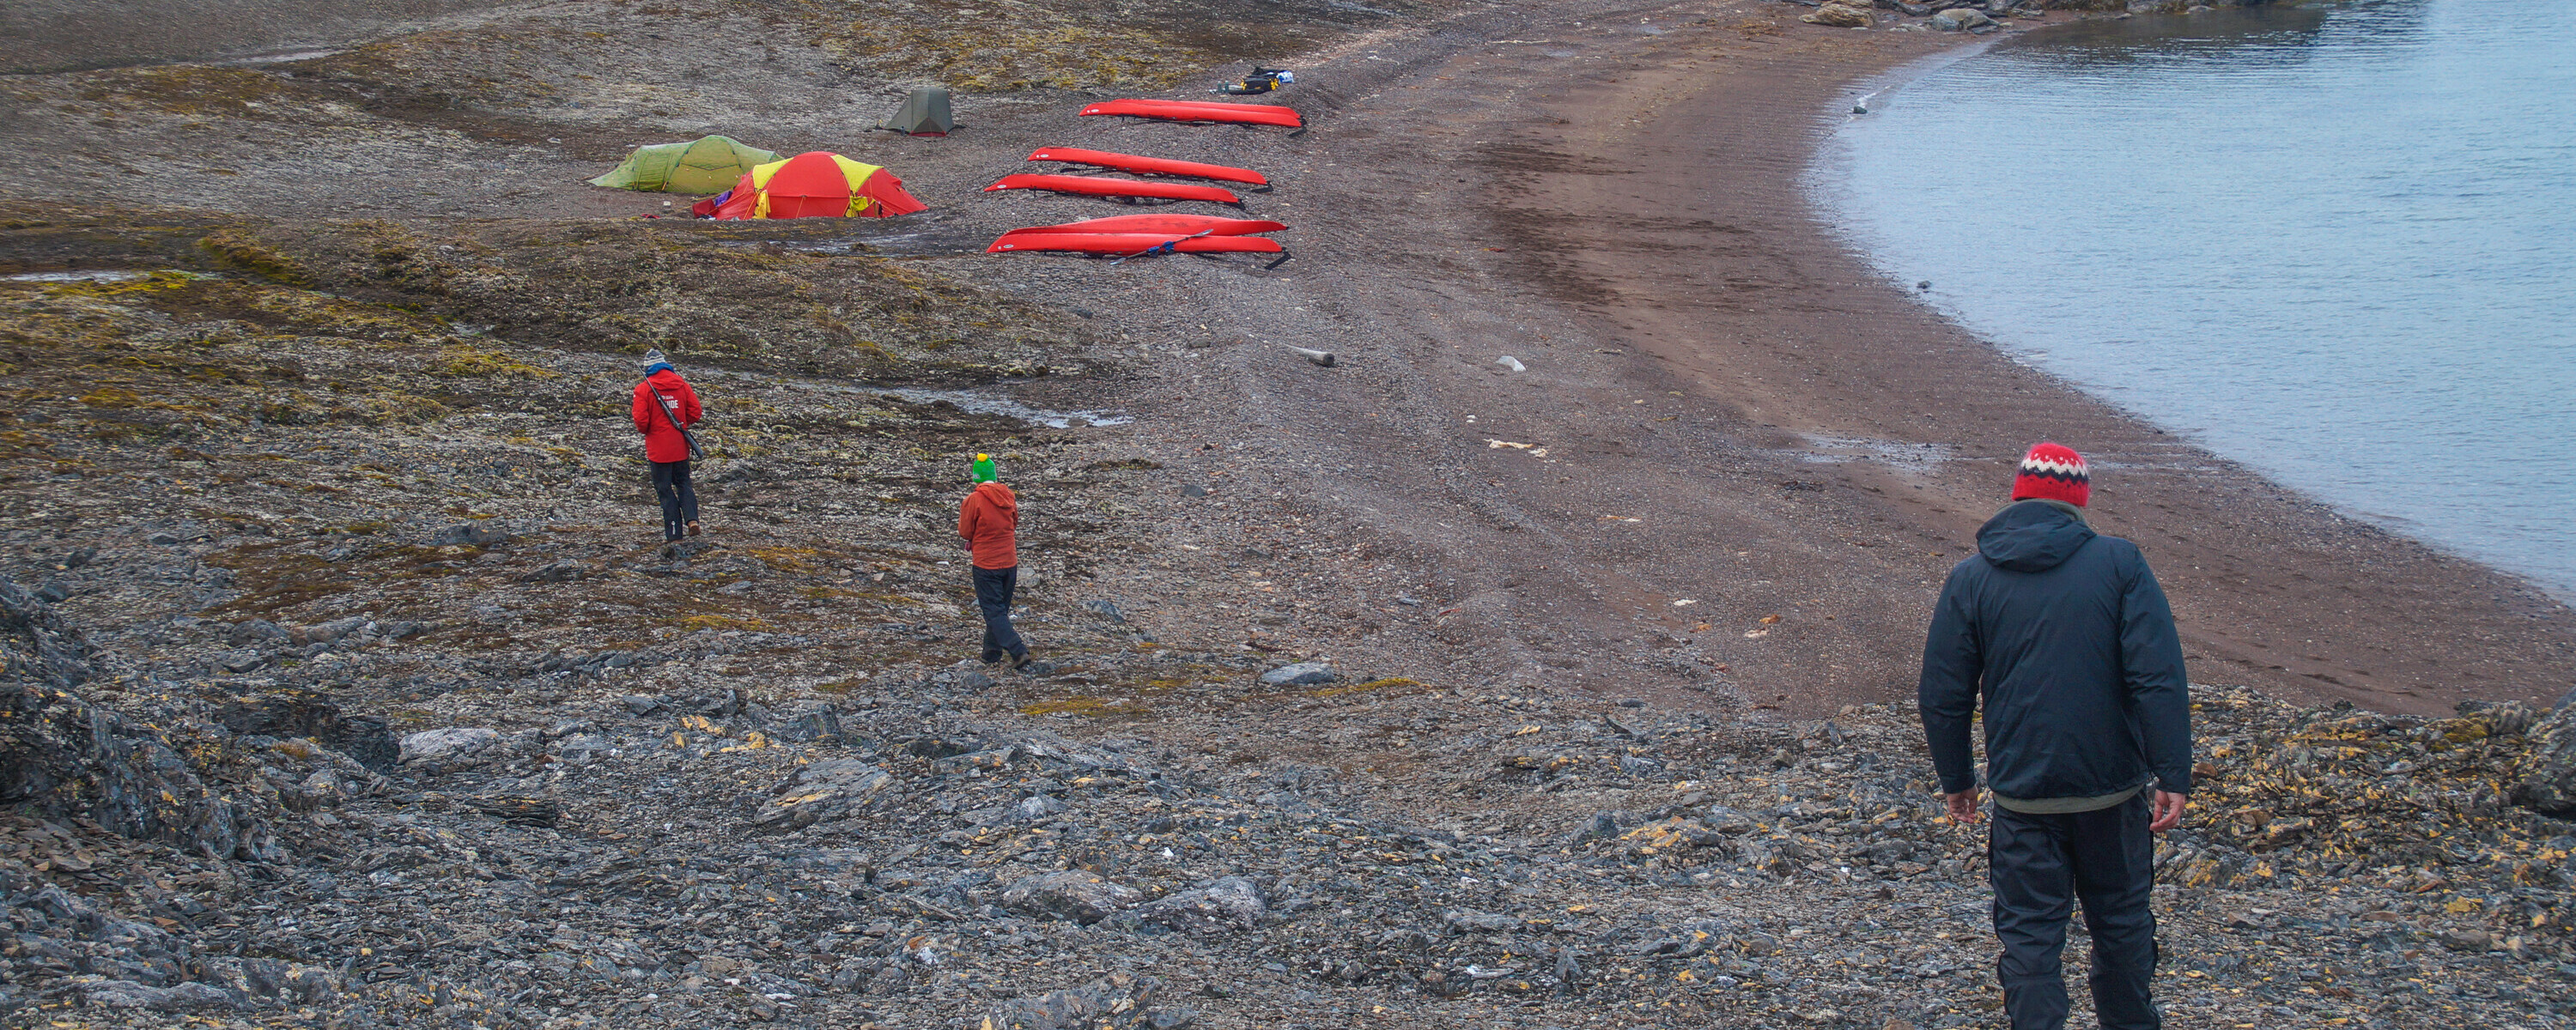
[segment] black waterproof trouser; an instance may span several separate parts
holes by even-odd
[[[981,658],[986,662],[998,661],[1004,654],[1017,658],[1027,654],[1028,648],[1012,626],[1009,614],[1016,582],[1016,566],[999,569],[973,568],[973,580],[977,601],[985,626]]]
[[[2012,1030],[2059,1030],[2067,1020],[2071,1003],[2062,977],[2061,956],[2071,904],[2080,898],[2092,944],[2090,984],[2102,1030],[2158,1030],[2162,1022],[2148,995],[2158,956],[2151,902],[2153,839],[2149,831],[2151,788],[2112,808],[2084,813],[2033,815],[1995,807],[1990,831],[1989,860],[1994,893],[1993,921],[2003,949],[1997,967]]]
[[[686,535],[686,523],[698,519],[698,505],[691,479],[690,460],[684,459],[674,462],[650,462],[652,483],[659,501],[663,516],[663,529],[666,541],[678,541]]]

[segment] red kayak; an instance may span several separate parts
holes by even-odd
[[[1208,201],[1241,207],[1243,201],[1236,194],[1221,188],[1188,184],[1149,182],[1101,177],[1031,174],[1015,174],[1006,176],[984,189],[988,192],[1015,189],[1032,189],[1101,197]]]
[[[1091,104],[1079,111],[1082,116],[1127,116],[1189,122],[1209,122],[1302,127],[1302,120],[1296,111],[1285,106],[1189,101],[1170,101],[1129,98]]]
[[[1231,219],[1218,216],[1181,214],[1140,214],[1101,218],[1047,226],[1026,227],[1010,230],[1004,237],[1052,234],[1168,234],[1179,236],[1205,232],[1212,236],[1236,236],[1279,231],[1288,227],[1282,223],[1263,220]]]
[[[1050,147],[1029,154],[1028,161],[1049,161],[1098,167],[1138,174],[1200,178],[1267,186],[1267,177],[1258,172],[1234,167],[1074,148]]]
[[[1166,250],[1187,253],[1284,253],[1284,247],[1278,241],[1258,236],[1211,236],[1191,237],[1141,233],[1039,233],[1004,235],[988,247],[988,253],[1031,251],[1069,252],[1106,255],[1139,255]]]

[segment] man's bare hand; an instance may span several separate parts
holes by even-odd
[[[1952,821],[1963,824],[1974,824],[1980,821],[1979,800],[1979,791],[1972,787],[1963,791],[1944,795],[1948,816]]]
[[[2162,833],[2178,825],[2188,802],[2187,795],[2159,790],[2153,792],[2150,830],[2154,833]]]

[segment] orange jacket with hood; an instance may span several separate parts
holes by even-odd
[[[978,483],[961,507],[958,528],[959,534],[971,546],[973,566],[986,569],[1002,569],[1016,567],[1015,531],[1017,522],[1016,500],[1012,490],[998,482]]]

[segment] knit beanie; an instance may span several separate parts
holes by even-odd
[[[2050,499],[2082,507],[2089,501],[2089,475],[2085,459],[2074,450],[2053,442],[2043,441],[2030,449],[2020,464],[2011,496],[2013,500]]]
[[[974,456],[972,467],[974,481],[980,483],[997,481],[997,472],[996,467],[989,454],[979,453]]]
[[[644,375],[649,376],[660,370],[672,367],[664,353],[659,348],[651,348],[643,355]]]

